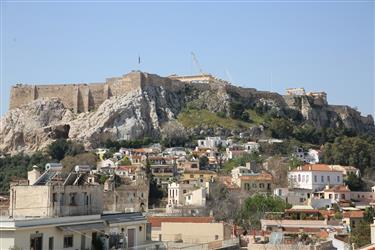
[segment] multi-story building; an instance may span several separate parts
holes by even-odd
[[[169,184],[168,185],[168,205],[171,206],[171,205],[176,206],[182,206],[183,204],[184,198],[184,194],[188,193],[190,190],[194,189],[194,186],[192,184],[188,184],[173,182]]]
[[[14,218],[19,217],[43,217],[66,216],[72,216],[94,214],[98,214],[102,213],[103,206],[102,193],[102,188],[96,183],[90,183],[88,180],[90,173],[75,171],[68,173],[62,172],[62,165],[55,165],[47,164],[45,172],[38,177],[35,169],[29,172],[29,181],[30,185],[26,183],[13,184],[10,188],[10,196],[9,215]]]
[[[98,248],[100,244],[104,249],[125,249],[132,248],[145,244],[147,240],[150,240],[150,235],[147,235],[148,225],[146,218],[140,213],[132,213],[124,214],[119,213],[113,214],[74,216],[31,219],[27,219],[1,218],[0,229],[0,249],[30,249],[34,250],[53,249],[65,249],[69,250],[76,249],[92,250],[97,249],[103,249],[103,248]]]
[[[239,176],[236,184],[241,190],[249,192],[251,192],[272,193],[273,188],[272,184],[273,182],[273,178],[271,174],[264,172],[260,173],[254,173],[252,174]]]
[[[168,201],[167,208],[172,208],[184,206],[189,206],[204,207],[206,203],[206,197],[208,194],[208,187],[207,189],[209,183],[205,183],[207,187],[203,186],[196,185],[193,183],[179,183],[173,182],[168,185]]]
[[[135,172],[135,179],[131,180],[122,178],[116,182],[114,176],[108,179],[105,184],[103,202],[104,200],[104,211],[119,212],[146,212],[148,209],[148,205],[149,187],[148,182],[145,176],[145,172],[139,167]]]
[[[181,176],[181,180],[186,183],[197,181],[201,183],[210,182],[214,181],[217,177],[217,173],[213,171],[207,170],[200,170],[198,171],[185,171]]]
[[[288,172],[288,176],[289,184],[291,188],[297,188],[308,189],[314,191],[319,191],[325,188],[326,185],[339,185],[343,184],[343,175],[342,171],[336,170],[330,166],[325,164],[309,164],[302,166],[298,167],[295,169]]]
[[[238,187],[242,190],[246,191],[263,192],[268,193],[272,192],[272,187],[273,179],[272,175],[266,172],[259,172],[255,173],[251,168],[249,163],[246,167],[242,166],[237,167],[233,169],[232,170],[232,184],[236,185]]]

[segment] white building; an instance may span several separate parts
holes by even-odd
[[[209,183],[206,182],[204,186],[191,183],[187,184],[183,183],[179,183],[173,182],[168,185],[168,198],[167,211],[171,212],[175,208],[185,206],[189,206],[204,207],[206,204],[206,198],[208,194],[209,190]]]
[[[315,164],[319,163],[319,161],[320,151],[314,149],[310,149],[307,151],[306,152],[303,148],[297,147],[296,148],[294,154],[293,152],[293,156],[294,156],[305,163],[311,164]]]
[[[254,175],[254,174],[249,167],[239,166],[240,167],[233,168],[231,172],[232,176],[232,183],[236,183],[234,184],[239,185],[239,177],[242,176]]]
[[[280,188],[276,188],[273,192],[275,196],[279,197],[288,203],[292,205],[306,205],[308,204],[308,200],[311,196],[311,194],[310,190],[304,189],[298,189]]]
[[[343,184],[343,175],[342,171],[335,170],[331,166],[324,164],[309,164],[302,166],[298,167],[294,170],[288,172],[289,187],[294,188],[309,189],[315,191],[319,191],[324,189],[326,185],[339,185]]]
[[[145,243],[147,239],[147,219],[140,213],[117,213],[117,214],[77,216],[31,219],[16,219],[0,218],[0,249],[31,249],[35,250],[50,249],[64,249],[69,250],[82,249],[89,250],[93,249],[94,241],[102,242],[104,249],[120,249],[136,247]]]
[[[221,146],[225,147],[229,145],[230,143],[230,141],[228,140],[223,140],[219,137],[207,137],[203,140],[198,140],[198,147],[209,148],[215,148],[221,145]]]
[[[205,207],[206,203],[206,198],[207,194],[206,189],[207,188],[201,187],[200,188],[190,191],[184,195],[185,201],[185,205],[189,206],[204,207]]]
[[[185,184],[173,182],[169,184],[168,185],[168,205],[173,206],[179,206],[183,205],[184,197],[184,193],[185,195],[188,191],[193,190],[194,186],[190,184]]]
[[[246,142],[248,143],[244,143],[243,145],[245,149],[245,151],[251,152],[255,152],[259,151],[259,144],[255,142]]]

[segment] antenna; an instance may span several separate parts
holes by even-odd
[[[199,71],[202,76],[205,75],[205,74],[202,69],[200,65],[194,52],[191,52],[191,54],[193,62]]]
[[[228,69],[226,67],[225,71],[228,79],[228,81],[232,83],[233,81],[232,77]]]

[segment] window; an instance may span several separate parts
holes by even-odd
[[[264,183],[260,183],[259,186],[259,188],[263,189],[264,187]]]
[[[330,176],[327,176],[327,182],[330,183]]]
[[[321,176],[321,181],[323,184],[324,180],[324,176]]]
[[[53,193],[52,200],[53,202],[57,202],[57,193]]]
[[[48,249],[50,250],[54,250],[54,237],[49,237],[49,242]]]
[[[257,187],[256,183],[252,183],[252,187],[255,188]]]
[[[64,236],[64,248],[68,248],[73,247],[73,235],[68,235]]]
[[[309,181],[309,175],[306,175],[306,183],[310,182]]]
[[[76,196],[75,198],[76,194],[77,193],[71,193],[70,196],[70,205],[76,205]]]
[[[298,174],[298,182],[301,182],[301,176],[302,175]]]
[[[302,182],[305,182],[305,175],[302,175]]]
[[[339,184],[340,180],[340,176],[337,176],[337,181]]]
[[[192,174],[191,173],[190,178],[194,178],[194,175]]]
[[[317,181],[317,177],[318,176],[314,175],[314,180],[315,184]]]

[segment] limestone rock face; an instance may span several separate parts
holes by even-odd
[[[166,122],[175,118],[181,107],[181,99],[176,95],[170,92],[167,93],[163,88],[153,88],[146,90],[139,90],[131,92],[127,95],[113,98],[107,100],[94,112],[80,114],[78,118],[74,120],[70,123],[70,128],[69,137],[83,142],[90,147],[97,147],[98,143],[107,139],[116,140],[127,140],[139,138],[146,136],[158,137],[160,133],[161,125]]]
[[[97,110],[85,113],[75,114],[65,107],[58,98],[37,100],[29,104],[10,111],[1,119],[0,140],[0,151],[10,153],[33,151],[43,149],[55,139],[61,138],[65,138],[79,141],[84,143],[87,148],[97,147],[99,143],[105,141],[106,139],[117,140],[123,139],[128,140],[140,138],[146,136],[159,137],[162,124],[170,120],[174,120],[181,108],[184,99],[175,92],[166,91],[163,87],[155,87],[131,91],[125,95],[111,98],[102,103]]]
[[[215,114],[223,113],[228,117],[231,111],[231,104],[241,104],[246,109],[253,108],[260,104],[270,106],[278,112],[282,113],[291,109],[298,111],[304,121],[318,128],[335,128],[342,126],[360,131],[374,130],[374,122],[371,116],[364,117],[356,110],[347,106],[337,106],[329,105],[325,100],[306,95],[298,96],[283,96],[276,93],[261,91],[255,89],[238,87],[231,85],[209,84],[199,83],[189,84],[178,82],[168,85],[169,80],[165,78],[166,84],[162,84],[161,77],[155,77],[138,88],[131,89],[125,94],[111,97],[103,102],[93,111],[78,114],[65,107],[62,101],[58,98],[38,99],[28,104],[9,111],[0,121],[0,153],[30,152],[44,148],[54,140],[61,138],[80,141],[89,149],[97,147],[107,139],[116,140],[128,140],[139,139],[144,137],[161,138],[167,134],[164,125],[171,124],[179,128],[177,117],[184,108],[198,110],[205,110]],[[246,135],[253,139],[262,138],[267,124],[261,124],[249,127],[228,127],[218,126],[214,127],[209,124],[202,124],[195,127],[186,128],[186,135],[217,136]]]
[[[40,99],[33,102],[20,108],[14,109],[1,118],[0,123],[0,151],[7,152],[15,152],[27,150],[37,150],[42,148],[49,144],[56,136],[61,137],[67,137],[69,129],[68,123],[74,118],[74,114],[70,110],[65,108],[63,104],[57,99]]]

